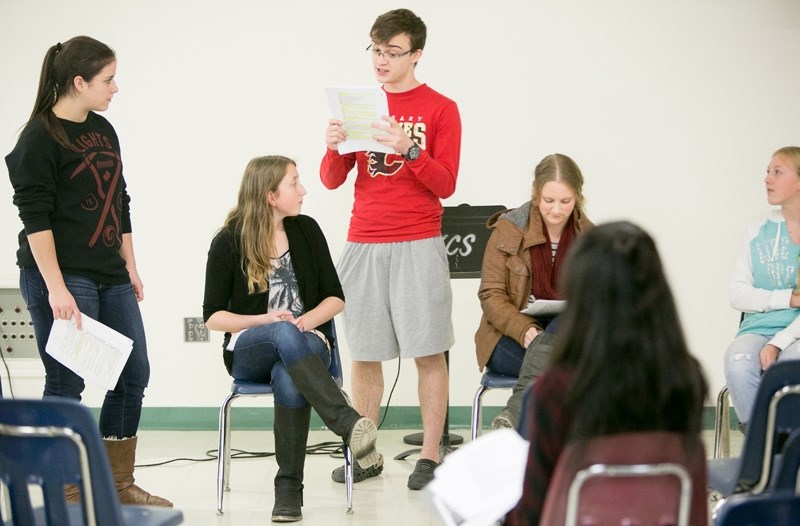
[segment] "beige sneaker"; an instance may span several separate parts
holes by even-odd
[[[490,428],[494,430],[499,429],[516,429],[516,423],[508,409],[503,409],[491,422]]]

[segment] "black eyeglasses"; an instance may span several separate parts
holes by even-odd
[[[412,52],[414,50],[410,50],[400,53],[383,51],[377,48],[374,48],[371,43],[366,49],[367,51],[371,51],[372,56],[375,58],[387,58],[392,61],[395,61],[404,56]]]

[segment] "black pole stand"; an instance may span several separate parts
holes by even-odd
[[[454,450],[453,446],[463,443],[463,438],[459,435],[449,433],[449,394],[448,396],[448,406],[446,410],[444,425],[442,436],[440,443],[440,455],[443,457]],[[422,446],[424,434],[421,432],[406,435],[403,440],[406,444]],[[422,450],[418,448],[414,448],[401,453],[394,457],[395,460],[402,460],[413,454],[417,454]],[[449,350],[444,352],[448,375],[448,384],[449,382]]]

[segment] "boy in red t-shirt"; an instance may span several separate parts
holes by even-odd
[[[378,16],[370,32],[372,62],[377,79],[386,91],[390,115],[375,125],[375,140],[393,149],[397,153],[359,152],[339,155],[338,144],[348,137],[341,120],[331,119],[326,131],[327,150],[320,168],[321,182],[329,189],[339,188],[355,165],[356,169],[355,196],[347,242],[338,267],[347,302],[343,316],[352,358],[352,379],[353,399],[356,410],[377,422],[384,387],[382,361],[398,358],[414,358],[418,373],[418,387],[423,426],[423,443],[419,459],[408,481],[409,489],[420,490],[431,480],[440,461],[439,446],[447,410],[448,378],[444,353],[454,342],[451,316],[452,302],[448,263],[441,235],[442,200],[455,191],[460,152],[461,124],[457,104],[416,79],[415,66],[422,56],[427,31],[424,22],[408,9],[397,9]],[[378,475],[382,470],[382,463],[366,471],[355,465],[355,481]],[[343,467],[333,472],[333,480],[344,482]]]

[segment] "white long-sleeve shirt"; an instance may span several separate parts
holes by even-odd
[[[771,337],[770,343],[782,350],[800,338],[800,310],[789,306],[793,289],[798,285],[798,259],[800,255],[800,246],[794,243],[788,233],[781,211],[776,209],[750,226],[737,259],[730,287],[730,300],[732,307],[745,313],[738,334],[755,333]]]

